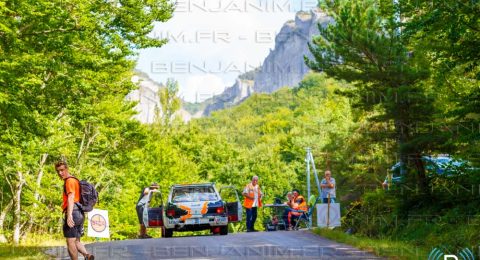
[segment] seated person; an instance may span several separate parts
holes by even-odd
[[[271,221],[272,225],[276,225],[274,226],[278,225],[279,221],[277,216],[275,215],[273,216]]]
[[[288,218],[289,212],[290,212],[297,209],[298,208],[298,204],[296,204],[294,200],[293,194],[292,192],[288,192],[287,195],[287,201],[285,204],[289,207],[285,208],[285,209],[282,217],[286,226],[287,229],[288,227],[287,223],[290,223],[288,222]]]
[[[299,194],[299,190],[295,189],[293,191],[293,199],[292,206],[296,206],[292,210],[288,212],[287,222],[288,224],[288,230],[292,230],[293,227],[292,222],[293,220],[297,219],[304,214],[304,212],[308,211],[307,201],[306,201],[304,197]]]

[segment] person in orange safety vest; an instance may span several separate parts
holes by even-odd
[[[293,225],[292,224],[292,219],[298,219],[303,213],[304,212],[308,211],[308,209],[307,202],[303,196],[299,195],[299,191],[295,188],[293,191],[293,199],[295,207],[290,211],[288,213],[288,230],[292,230]]]
[[[256,232],[254,226],[257,216],[257,209],[263,205],[261,200],[263,195],[260,188],[258,184],[258,176],[253,176],[252,181],[246,185],[242,193],[244,197],[244,204],[243,204],[246,209],[246,218],[247,232]]]

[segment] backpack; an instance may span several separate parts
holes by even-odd
[[[79,180],[75,177],[74,178],[73,176],[68,178],[73,178],[77,180],[79,182],[80,188],[80,205],[77,204],[82,212],[88,212],[92,211],[94,207],[98,200],[98,193],[95,188],[92,184],[84,180]],[[66,195],[66,188],[64,183],[64,192]]]

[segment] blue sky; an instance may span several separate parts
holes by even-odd
[[[150,37],[169,38],[169,43],[160,48],[151,48],[140,51],[137,65],[137,69],[146,73],[154,80],[158,82],[165,82],[167,78],[174,78],[180,83],[180,96],[184,99],[191,102],[205,100],[213,95],[221,93],[225,88],[231,86],[239,74],[259,66],[274,46],[274,38],[286,21],[294,19],[296,12],[300,10],[309,10],[315,7],[317,1],[309,0],[176,0],[177,7],[171,19],[165,23],[157,23]]]

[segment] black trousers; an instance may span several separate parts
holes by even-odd
[[[257,207],[253,207],[249,209],[247,207],[246,212],[246,218],[247,232],[248,230],[252,230],[254,229],[254,225],[257,217]]]

